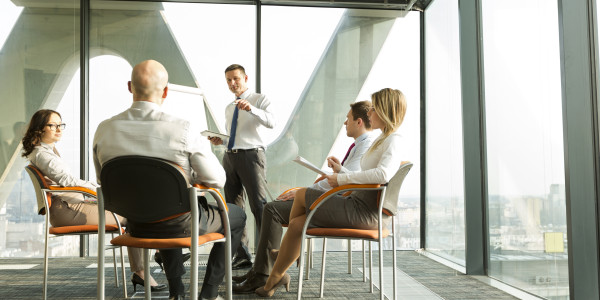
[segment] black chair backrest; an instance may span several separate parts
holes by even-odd
[[[105,209],[127,218],[129,220],[140,223],[149,223],[161,220],[177,214],[190,211],[189,184],[181,168],[175,164],[158,158],[138,156],[122,156],[110,160],[103,165],[100,173],[101,188],[105,205]]]

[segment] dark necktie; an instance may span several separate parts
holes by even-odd
[[[237,126],[237,122],[239,110],[236,103],[236,105],[233,114],[230,133],[230,138],[229,140],[227,149],[230,150],[233,148],[235,140]],[[237,97],[236,100],[240,99],[240,97]]]
[[[353,148],[354,148],[355,144],[356,143],[352,143],[347,152],[341,164],[344,165],[344,164],[350,153]]]

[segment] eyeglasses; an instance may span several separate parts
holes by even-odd
[[[62,130],[64,130],[66,126],[67,125],[63,123],[61,124],[47,124],[46,126],[50,127],[51,130],[56,131],[58,127],[59,128]]]

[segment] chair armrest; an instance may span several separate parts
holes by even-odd
[[[293,187],[295,188],[291,188],[286,190],[279,195],[282,195],[292,191],[301,189],[301,187]]]
[[[323,194],[311,205],[309,209],[312,210],[316,208],[319,204],[329,198],[331,195],[339,193],[348,191],[363,190],[381,190],[384,185],[380,184],[349,184],[347,185],[343,185],[332,189]]]
[[[97,195],[96,191],[94,191],[88,188],[78,186],[70,187],[53,186],[49,186],[47,189],[50,191],[61,192],[73,192],[85,194],[89,196],[97,197]]]
[[[228,208],[223,196],[222,195],[217,189],[198,184],[193,184],[193,187],[197,189],[201,192],[202,192],[206,191],[212,194],[216,201],[221,201],[221,202],[227,211],[228,211]],[[216,198],[215,196],[216,194]]]

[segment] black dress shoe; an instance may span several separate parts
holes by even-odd
[[[232,263],[232,269],[234,270],[243,269],[247,268],[252,267],[252,263],[249,259],[236,257]]]
[[[235,283],[240,283],[244,281],[248,278],[252,276],[253,276],[254,272],[252,269],[246,273],[240,276],[232,276],[232,281]]]
[[[251,276],[241,283],[232,285],[232,289],[233,293],[241,294],[254,293],[256,289],[265,285],[267,281],[268,277],[267,275],[258,274],[254,273]]]

